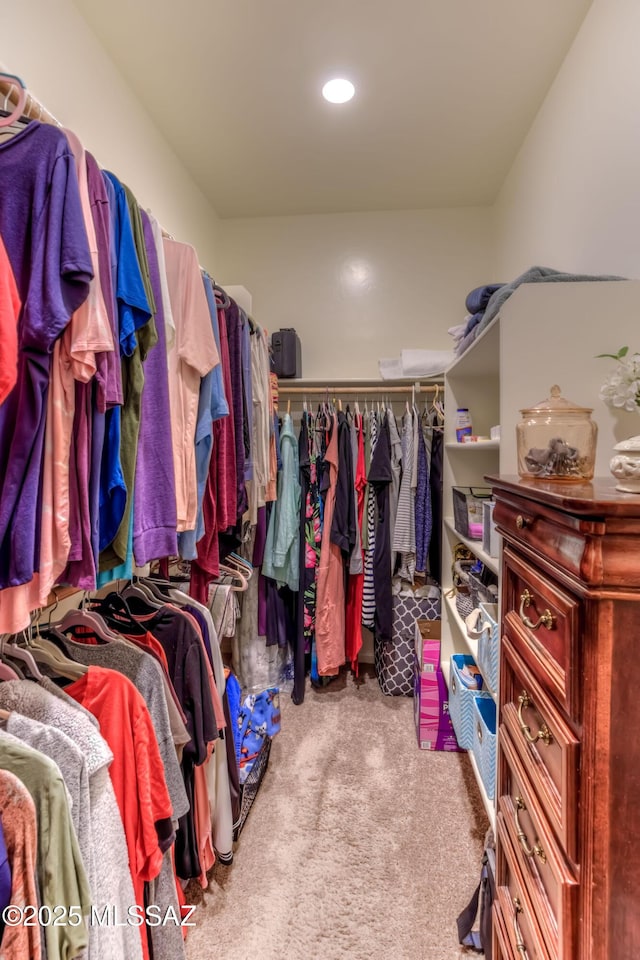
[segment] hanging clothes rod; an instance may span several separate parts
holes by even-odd
[[[347,394],[360,395],[371,394],[378,395],[399,394],[410,395],[415,390],[416,394],[437,394],[442,391],[442,386],[437,384],[423,385],[419,383],[410,383],[405,386],[387,386],[383,383],[378,386],[363,386],[359,387],[349,386],[344,386],[328,383],[324,385],[302,386],[289,386],[279,381],[278,386],[279,394],[314,395],[323,395],[328,392],[334,395],[342,395]]]
[[[61,122],[36,98],[27,89],[26,94],[26,101],[22,111],[22,115],[35,120],[61,127]],[[18,103],[18,92],[15,86],[8,80],[2,77],[2,67],[0,64],[0,107],[2,107],[5,101],[13,107]]]

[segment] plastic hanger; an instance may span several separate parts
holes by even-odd
[[[145,628],[135,619],[126,599],[113,590],[104,598],[92,600],[92,609],[97,610],[109,626],[113,626],[117,629],[122,628],[128,632],[132,630],[136,634],[146,633]],[[133,601],[140,599],[133,597]]]
[[[239,569],[222,564],[220,564],[219,568],[221,572],[226,574],[232,578],[235,582],[230,584],[230,589],[239,592],[244,592],[248,587],[248,581],[240,571]]]
[[[145,584],[141,582],[136,582],[128,585],[121,593],[125,600],[132,598],[136,598],[151,606],[155,609],[159,609],[166,603],[166,599],[159,597]]]
[[[84,665],[80,664],[69,657],[51,640],[47,637],[40,636],[33,641],[32,650],[34,658],[51,669],[57,675],[73,681],[79,679],[86,674],[88,668]],[[66,638],[62,634],[58,634],[55,628],[51,628],[51,635],[58,635],[63,642]]]
[[[151,597],[161,603],[166,603],[168,598],[169,591],[176,588],[177,585],[169,580],[154,577],[150,577],[140,581],[140,585],[149,591]]]
[[[16,642],[17,638],[13,638],[7,642],[3,639],[0,643],[0,648],[6,657],[11,660],[15,659],[20,663],[24,664],[33,678],[41,681],[43,677],[31,652],[23,647],[19,647]],[[23,631],[24,640],[28,642],[28,633],[33,628],[29,627],[28,630]]]
[[[19,674],[8,664],[0,660],[0,680],[15,680],[20,679]]]
[[[27,91],[24,82],[16,75],[4,72],[0,72],[0,80],[8,81],[18,92],[18,102],[14,110],[5,117],[0,117],[0,127],[6,127],[11,126],[14,122],[19,120],[25,106],[27,97]],[[5,103],[5,107],[8,102],[8,94]]]
[[[74,627],[82,627],[89,630],[105,643],[112,642],[119,639],[118,635],[109,629],[105,621],[97,612],[83,609],[69,611],[60,622],[52,624],[60,633],[72,632]],[[74,633],[74,638],[79,636]]]
[[[212,281],[214,291],[217,296],[218,300],[218,306],[224,309],[228,309],[231,305],[231,300],[225,290],[216,283]]]
[[[254,568],[251,562],[233,551],[226,556],[226,563],[237,566],[244,572],[245,572],[250,576],[253,572]]]

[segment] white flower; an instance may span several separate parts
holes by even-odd
[[[616,358],[618,365],[609,375],[602,386],[599,395],[600,399],[609,407],[640,413],[640,353]]]

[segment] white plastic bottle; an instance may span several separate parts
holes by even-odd
[[[457,408],[456,421],[456,438],[459,443],[464,442],[464,437],[472,435],[472,424],[468,408]]]

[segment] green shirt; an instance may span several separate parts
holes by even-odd
[[[0,767],[14,774],[25,785],[32,797],[36,808],[38,834],[37,877],[42,906],[51,908],[53,921],[44,926],[44,935],[48,960],[71,960],[88,946],[88,930],[84,918],[91,910],[91,895],[70,813],[65,784],[58,766],[51,760],[5,731],[0,729]],[[62,925],[53,925],[57,919]]]

